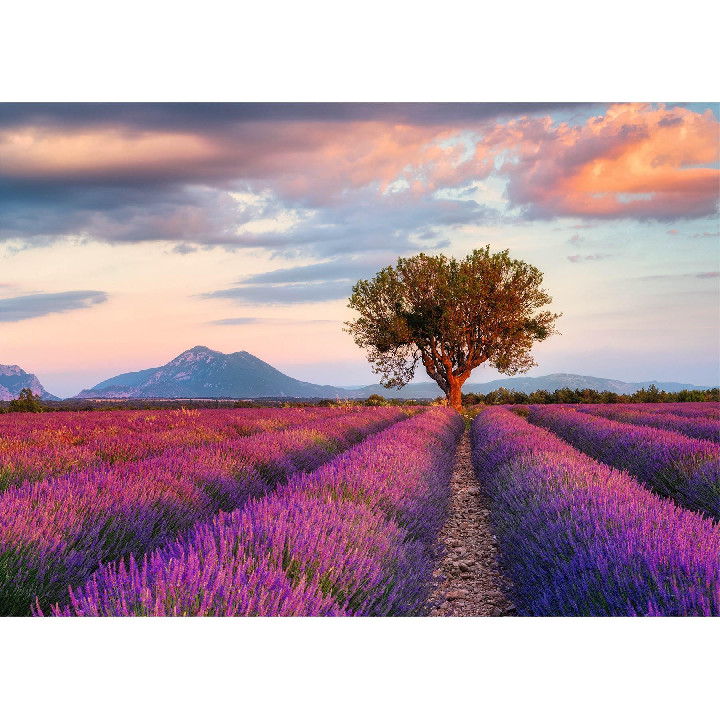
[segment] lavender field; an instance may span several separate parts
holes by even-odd
[[[450,408],[359,407],[27,413],[0,416],[0,615],[102,616],[179,615],[409,616],[434,614],[432,602],[447,566],[442,530],[449,521],[456,452],[468,431],[472,449],[471,473],[496,542],[504,591],[516,615],[720,615],[720,481],[719,408],[715,402],[657,405],[533,406],[518,415],[509,406],[480,408],[470,426]],[[455,584],[472,586],[481,567],[451,564]]]

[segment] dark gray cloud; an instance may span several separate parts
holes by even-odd
[[[315,103],[0,103],[0,128],[13,128],[28,125],[66,129],[105,126],[118,126],[140,130],[174,130],[211,132],[247,123],[300,122],[326,121],[335,122],[364,121],[386,121],[419,125],[443,125],[565,110],[593,109],[604,104],[571,102],[507,103]]]
[[[380,255],[366,255],[362,257],[353,257],[343,258],[289,268],[248,275],[237,284],[257,284],[309,283],[332,280],[351,280],[360,274],[364,275],[376,272],[386,265],[393,264],[398,257],[390,252]]]
[[[247,284],[206,294],[201,297],[211,299],[225,299],[248,305],[263,305],[308,303],[329,301],[349,297],[353,282],[348,280],[331,280],[326,282],[306,283],[293,283],[280,285],[264,284]]]
[[[43,316],[54,313],[62,313],[90,307],[107,301],[108,297],[105,292],[97,291],[70,291],[57,293],[38,293],[0,299],[0,323],[7,322],[15,322]]]
[[[299,304],[341,299],[349,297],[353,286],[359,279],[372,277],[385,266],[394,264],[397,259],[397,254],[386,252],[335,258],[327,261],[244,276],[233,287],[201,295],[205,299],[222,299],[250,305]],[[233,318],[219,324],[243,324],[247,322],[255,322],[255,318],[239,318],[237,323]]]

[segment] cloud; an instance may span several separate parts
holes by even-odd
[[[396,255],[389,253],[371,254],[336,258],[328,261],[275,270],[246,276],[237,282],[234,287],[203,294],[202,299],[223,299],[251,305],[265,305],[311,303],[349,298],[353,286],[359,279],[373,276],[385,266],[394,264],[397,259]],[[230,320],[221,324],[242,324],[256,319],[241,318],[238,323]]]
[[[57,293],[38,293],[0,299],[0,322],[17,322],[54,313],[62,313],[90,307],[106,302],[108,298],[106,292],[96,291],[70,291]]]
[[[8,103],[0,105],[0,128],[20,128],[31,126],[55,129],[80,130],[97,127],[123,127],[137,131],[164,130],[170,129],[186,132],[216,132],[248,123],[326,122],[377,121],[399,124],[427,125],[453,125],[565,110],[580,110],[600,105],[596,103],[563,102],[515,103],[511,102],[463,103],[335,103],[322,102],[302,103],[281,103]]]
[[[508,159],[498,171],[508,178],[507,192],[511,205],[520,208],[526,219],[543,219],[565,216],[580,216],[596,218],[625,218],[665,220],[708,216],[718,211],[718,121],[710,110],[701,115],[683,107],[666,108],[643,104],[621,104],[610,107],[604,115],[589,119],[583,126],[554,125],[542,119],[527,118],[496,128],[496,144],[504,147]]]
[[[553,122],[552,112],[580,106],[549,104],[283,104],[0,105],[0,214],[3,218],[0,239],[39,246],[65,238],[113,243],[170,242],[182,253],[204,246],[298,248],[328,256],[361,242],[402,252],[434,233],[441,248],[442,233],[463,225],[489,225],[522,217],[530,220],[560,217],[661,219],[707,216],[715,212],[717,201],[718,122],[710,109],[703,114],[678,106],[615,104],[594,117],[573,123]],[[473,201],[465,191],[489,179],[507,187],[495,209]],[[239,196],[255,198],[247,204]]]
[[[569,238],[568,243],[573,245],[578,246],[585,242],[583,237],[582,237],[577,233],[575,234]]]
[[[720,277],[720,272],[714,271],[707,271],[709,272],[691,273],[687,273],[667,274],[643,276],[638,279],[651,281],[664,280],[687,279],[714,279]]]
[[[716,232],[712,233],[708,232],[704,232],[702,233],[697,233],[690,236],[692,239],[711,237],[716,237],[720,236],[720,232]]]
[[[608,254],[594,253],[596,254],[591,254],[582,256],[578,254],[566,257],[571,263],[577,263],[589,261],[596,261],[606,259],[612,256]]]
[[[276,318],[242,317],[227,318],[210,321],[210,324],[217,325],[243,325],[252,324],[275,325],[307,325],[330,324],[338,324],[339,321],[318,319],[316,320],[299,320],[295,319],[291,320]]]
[[[215,320],[210,322],[210,324],[219,325],[236,325],[257,324],[263,322],[262,318],[252,317],[237,317],[235,318],[228,318]]]
[[[241,280],[239,284],[268,284],[275,285],[285,283],[309,283],[332,280],[351,280],[355,282],[359,275],[373,274],[388,265],[393,264],[397,260],[397,256],[391,252],[381,254],[366,254],[362,256],[353,256],[293,267],[248,275]]]
[[[279,285],[253,284],[247,284],[223,290],[208,293],[202,296],[209,299],[227,299],[247,305],[267,305],[309,303],[330,301],[349,297],[352,285],[351,281],[344,280],[309,283],[295,283]]]

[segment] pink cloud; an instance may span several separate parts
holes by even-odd
[[[592,118],[582,126],[553,125],[546,120],[522,119],[497,128],[496,135],[506,134],[503,143],[510,158],[500,170],[509,179],[508,196],[512,204],[522,207],[530,217],[568,216],[658,218],[705,216],[714,212],[718,201],[717,189],[720,175],[716,166],[720,155],[719,124],[710,110],[702,115],[680,107],[669,109],[642,104],[624,104],[610,107],[604,116]]]

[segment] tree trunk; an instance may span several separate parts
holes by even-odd
[[[463,382],[451,377],[449,380],[450,386],[450,391],[446,394],[448,406],[453,408],[460,414],[462,411],[462,405],[461,390]]]

